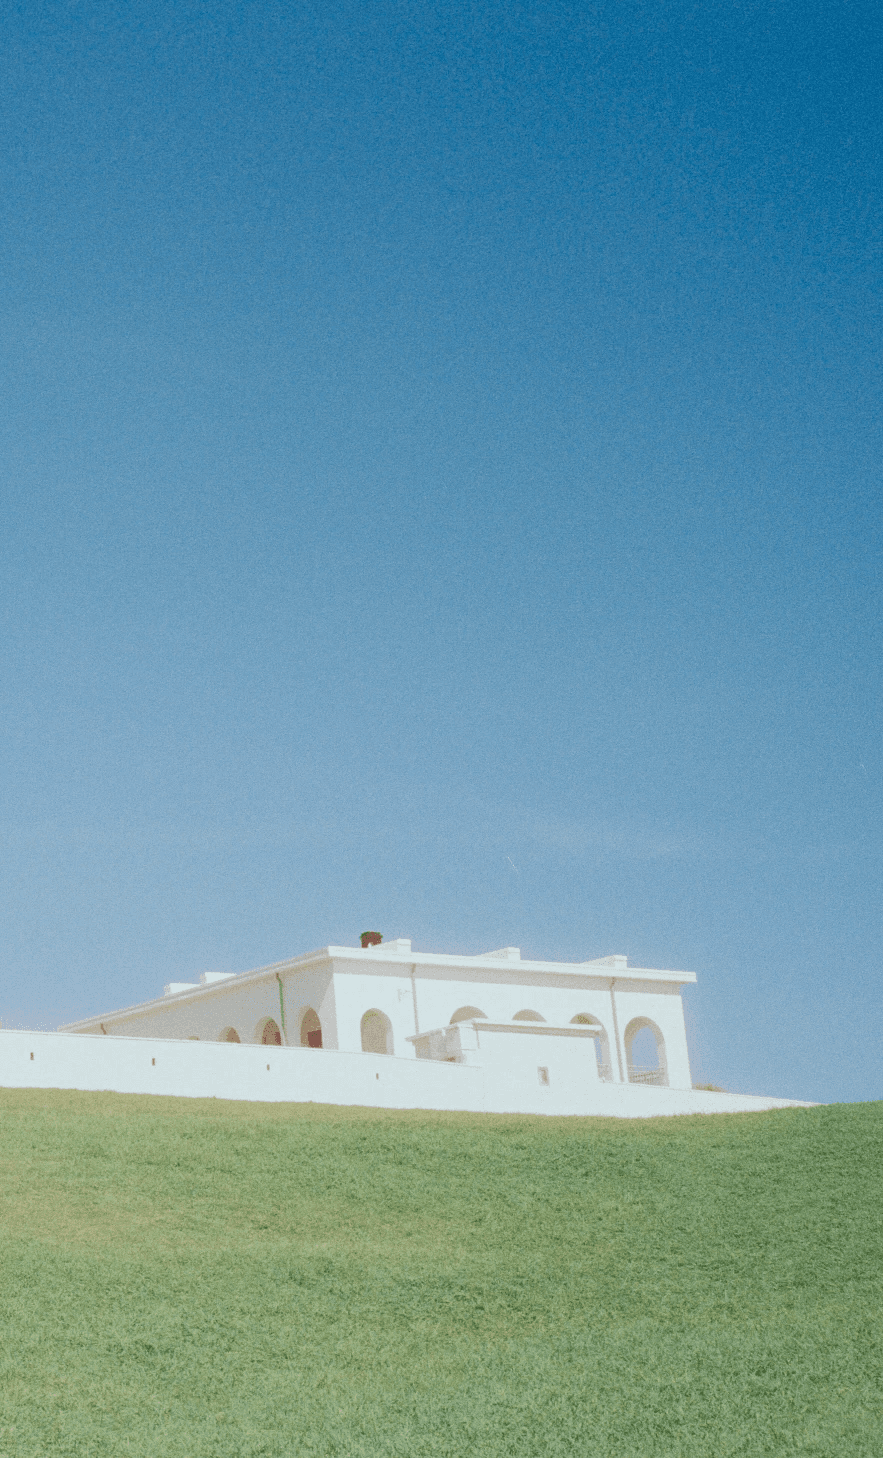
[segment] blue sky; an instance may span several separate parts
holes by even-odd
[[[572,961],[622,951],[636,964],[695,969],[700,981],[686,996],[696,1078],[737,1089],[827,1100],[881,1098],[880,222],[881,32],[877,6],[856,4],[519,3],[46,3],[9,6],[2,49],[0,453],[3,508],[0,1017],[36,1027],[142,1000],[205,969],[243,970],[375,928],[424,950],[478,951],[518,943],[524,954]]]

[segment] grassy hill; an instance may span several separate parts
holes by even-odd
[[[53,1455],[170,1458],[351,1455],[655,1458],[771,1454],[879,1458],[883,1445],[883,1104],[637,1122],[390,1112],[0,1089],[0,1316],[2,1320],[0,1452],[10,1458]]]

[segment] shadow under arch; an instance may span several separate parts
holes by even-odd
[[[538,1012],[531,1009],[523,1009],[513,1014],[513,1020],[521,1021],[540,1022],[544,1022],[547,1020]]]
[[[270,1046],[282,1046],[282,1034],[278,1025],[273,1017],[264,1017],[258,1023],[255,1030],[255,1042],[261,1045]]]
[[[304,1047],[317,1048],[321,1049],[323,1045],[321,1023],[317,1014],[313,1008],[309,1007],[305,1011],[300,1020],[300,1045]]]
[[[239,1034],[235,1027],[228,1026],[220,1033],[218,1041],[238,1044],[242,1042]]]
[[[393,1055],[393,1031],[391,1022],[387,1015],[377,1008],[371,1008],[363,1015],[360,1025],[360,1031],[362,1051],[388,1055]]]
[[[459,1008],[453,1013],[449,1021],[450,1025],[460,1022],[474,1019],[487,1020],[487,1015],[480,1009],[474,1006],[468,1005]]]
[[[592,1014],[584,1013],[578,1013],[571,1020],[571,1024],[590,1027],[598,1029],[598,1036],[593,1038],[598,1066],[598,1076],[601,1081],[612,1082],[613,1078],[609,1038],[606,1029],[599,1019]]]
[[[626,1026],[623,1037],[628,1082],[668,1087],[668,1072],[664,1038],[660,1029],[652,1020],[646,1017],[635,1017]]]

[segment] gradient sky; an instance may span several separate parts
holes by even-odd
[[[45,1026],[156,996],[168,980],[257,966],[376,928],[424,950],[479,951],[517,943],[527,955],[574,961],[618,951],[636,964],[696,970],[700,982],[686,996],[695,1078],[746,1091],[834,1101],[882,1097],[880,624],[881,22],[877,3],[567,3],[357,3],[11,0],[2,25],[0,186],[3,734],[0,1013],[6,1025]]]

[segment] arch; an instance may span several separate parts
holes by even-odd
[[[521,1021],[540,1022],[544,1022],[547,1020],[538,1012],[531,1009],[523,1009],[513,1014],[513,1020]]]
[[[269,1046],[282,1046],[281,1030],[273,1017],[265,1017],[259,1021],[255,1030],[255,1041],[259,1044]]]
[[[624,1043],[628,1082],[664,1086],[668,1086],[668,1073],[664,1038],[658,1026],[647,1017],[636,1017],[629,1022],[624,1033]],[[644,1036],[646,1029],[650,1036]]]
[[[609,1039],[607,1032],[600,1020],[592,1014],[586,1013],[578,1013],[571,1020],[572,1024],[591,1027],[598,1029],[598,1035],[593,1039],[598,1067],[598,1076],[601,1081],[612,1082],[613,1078]]]
[[[487,1015],[480,1009],[474,1006],[468,1005],[459,1008],[453,1013],[449,1021],[450,1025],[463,1021],[475,1019],[487,1020]]]
[[[372,1008],[363,1015],[360,1023],[361,1045],[363,1051],[391,1055],[393,1051],[393,1033],[391,1021],[380,1009]]]
[[[301,1017],[300,1026],[300,1043],[301,1047],[322,1048],[322,1032],[321,1023],[317,1014],[313,1008],[309,1006]]]
[[[237,1030],[233,1026],[228,1026],[222,1030],[219,1036],[219,1041],[239,1044],[241,1040]]]

